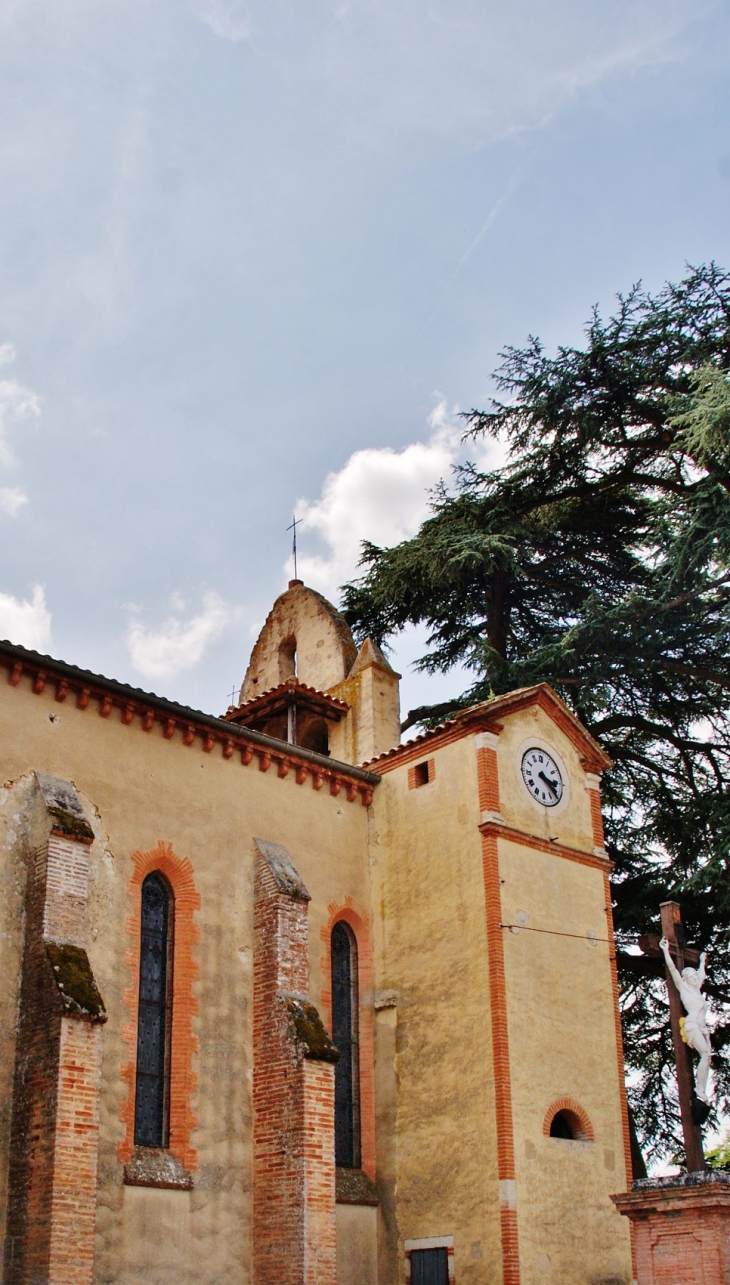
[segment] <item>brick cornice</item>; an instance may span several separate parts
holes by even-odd
[[[30,681],[32,692],[39,696],[52,684],[55,688],[55,699],[60,703],[73,698],[79,710],[96,710],[101,717],[108,718],[117,710],[121,724],[149,733],[158,725],[165,739],[187,747],[195,744],[207,754],[218,748],[225,759],[231,759],[238,750],[241,762],[245,767],[256,758],[261,771],[267,771],[273,763],[281,780],[294,768],[296,782],[302,785],[308,778],[316,791],[327,781],[331,795],[338,795],[344,786],[347,801],[352,802],[359,797],[363,806],[369,806],[380,778],[378,774],[287,743],[251,729],[240,728],[226,721],[157,696],[4,641],[0,641],[0,665],[8,671],[8,684],[17,688],[24,678]]]
[[[580,753],[582,765],[586,771],[597,775],[612,766],[612,762],[600,746],[548,684],[542,683],[533,687],[520,689],[468,708],[443,725],[423,733],[412,741],[396,747],[366,764],[381,775],[463,737],[484,731],[499,734],[503,726],[499,719],[532,705],[538,705],[562,731]]]
[[[493,835],[545,853],[558,855],[565,859],[596,868],[608,873],[613,869],[613,863],[607,858],[601,857],[594,853],[578,849],[525,832],[493,820],[487,820],[478,827],[483,836]]]

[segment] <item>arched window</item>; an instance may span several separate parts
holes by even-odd
[[[172,1010],[172,955],[174,920],[174,901],[167,882],[159,873],[152,873],[144,879],[141,892],[141,935],[134,1138],[135,1146],[167,1147],[169,1136],[170,1043]]]
[[[543,1125],[543,1133],[552,1138],[584,1142],[593,1142],[595,1137],[592,1125],[585,1111],[580,1104],[569,1098],[563,1098],[552,1104],[545,1117]]]
[[[341,1056],[335,1067],[335,1161],[337,1166],[357,1168],[360,1164],[359,1071],[358,1044],[358,982],[357,945],[353,934],[345,923],[339,921],[334,925],[331,935],[332,1039]]]

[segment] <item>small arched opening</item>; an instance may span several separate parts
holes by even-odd
[[[290,635],[281,642],[278,649],[279,677],[279,682],[285,682],[289,679],[297,676],[297,644],[295,635]]]
[[[545,1117],[543,1128],[543,1134],[552,1138],[581,1142],[594,1141],[594,1132],[587,1114],[580,1105],[569,1099],[561,1099],[551,1105]]]

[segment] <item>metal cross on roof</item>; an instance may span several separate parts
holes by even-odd
[[[297,525],[301,525],[301,520],[298,520],[294,514],[291,526],[287,527],[287,531],[292,530],[293,534],[292,548],[294,567],[294,580],[298,579],[297,568],[297,544],[296,531]]]

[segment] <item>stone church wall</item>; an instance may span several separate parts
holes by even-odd
[[[89,850],[88,955],[109,1016],[104,1029],[95,1279],[110,1284],[247,1281],[251,1272],[251,1107],[253,835],[285,844],[310,892],[310,993],[317,998],[324,988],[319,929],[328,922],[332,900],[365,909],[370,903],[367,860],[367,811],[359,799],[314,788],[311,774],[298,784],[293,770],[284,778],[257,756],[244,766],[239,753],[225,759],[218,743],[208,754],[198,736],[187,746],[179,729],[168,740],[159,721],[146,732],[138,713],[126,724],[115,707],[105,713],[97,700],[80,710],[73,699],[58,703],[52,683],[36,695],[25,675],[16,687],[0,681],[0,721],[5,786],[0,797],[1,959],[5,984],[0,1002],[0,1084],[3,1104],[10,1100],[22,932],[25,862],[22,839],[24,798],[33,771],[48,772],[74,782],[96,837]],[[134,853],[152,853],[162,840],[179,862],[188,862],[199,906],[192,915],[189,1113],[192,1190],[125,1185],[121,1153],[127,1134],[129,1027],[133,1020],[135,907],[128,892],[135,872]],[[9,1121],[6,1106],[0,1116],[0,1182],[6,1180]]]

